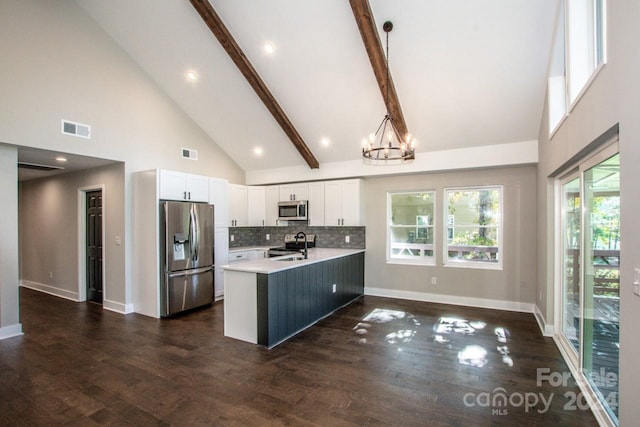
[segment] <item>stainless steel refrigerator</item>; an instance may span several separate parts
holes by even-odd
[[[204,203],[160,201],[160,216],[161,220],[160,231],[161,262],[162,266],[160,295],[161,301],[161,316],[166,317],[187,310],[209,304],[213,302],[214,288],[214,206]]]

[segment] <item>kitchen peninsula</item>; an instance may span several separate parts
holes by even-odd
[[[224,322],[224,332],[226,336],[266,346],[271,348],[363,295],[364,289],[364,249],[347,249],[316,248],[308,250],[308,259],[304,259],[302,255],[293,255],[255,260],[224,266],[224,291],[225,299]]]

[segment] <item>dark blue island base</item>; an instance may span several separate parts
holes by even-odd
[[[354,301],[364,294],[364,252],[307,265],[270,274],[257,274],[257,304],[258,344],[271,348],[315,323],[340,308]]]

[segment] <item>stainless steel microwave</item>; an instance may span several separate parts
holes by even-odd
[[[278,203],[278,220],[308,220],[308,201],[304,200],[299,201],[284,201]]]

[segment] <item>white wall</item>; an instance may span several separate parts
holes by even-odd
[[[373,287],[377,294],[396,295],[443,302],[460,303],[499,308],[530,311],[535,298],[536,266],[535,241],[536,232],[535,201],[536,190],[534,165],[518,167],[373,178],[365,179],[366,237],[365,284],[370,294]],[[443,252],[442,218],[444,210],[443,189],[449,187],[476,186],[481,185],[503,185],[503,197],[504,237],[502,253],[503,270],[495,270],[448,267],[442,266]],[[387,191],[436,190],[436,207],[435,216],[437,224],[435,233],[436,266],[416,266],[385,264]],[[431,277],[436,277],[437,285],[431,285]]]
[[[108,301],[125,301],[122,284],[125,280],[125,264],[124,247],[115,243],[115,236],[124,236],[124,166],[121,162],[111,165],[93,169],[22,182],[19,190],[20,236],[20,258],[21,262],[20,279],[34,287],[77,300],[79,279],[78,264],[79,255],[78,250],[78,189],[98,185],[104,186],[103,197],[103,216],[105,223],[104,259],[105,289],[104,299]]]
[[[19,319],[18,294],[18,229],[17,182],[17,152],[15,148],[0,145],[0,192],[7,200],[3,202],[0,211],[0,339],[22,334],[22,329]]]
[[[0,86],[0,142],[109,159],[124,162],[124,207],[125,229],[122,243],[125,253],[125,278],[113,290],[123,304],[131,304],[132,172],[155,168],[162,168],[220,177],[235,183],[244,183],[244,172],[160,90],[126,53],[119,48],[74,1],[4,0],[0,4],[0,56],[2,60],[2,77]],[[61,135],[59,122],[64,119],[92,125],[92,140]],[[185,146],[199,150],[199,161],[182,159],[180,149]],[[15,203],[10,192],[0,195],[3,204]]]
[[[640,174],[637,169],[640,162],[640,49],[640,28],[637,21],[640,16],[640,1],[607,1],[608,62],[551,140],[548,139],[547,112],[545,108],[540,131],[538,181],[538,278],[537,288],[542,297],[536,301],[548,323],[554,323],[553,308],[553,189],[549,175],[579,152],[583,148],[616,123],[620,125],[621,214],[620,355],[620,371],[619,380],[620,402],[619,413],[620,425],[636,425],[640,412],[638,401],[640,394],[640,366],[637,361],[640,350],[640,335],[636,326],[640,323],[640,298],[632,293],[633,267],[640,267],[640,222],[637,217],[640,210]]]

